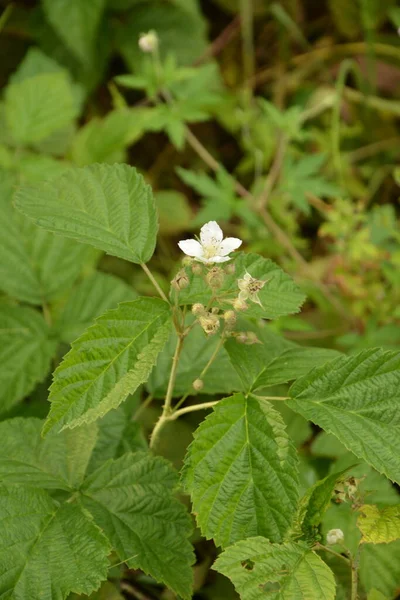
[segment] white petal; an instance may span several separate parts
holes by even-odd
[[[222,257],[227,255],[241,246],[242,242],[243,241],[237,238],[230,237],[225,239],[221,242],[220,247],[219,253]]]
[[[210,221],[203,226],[200,231],[200,238],[203,245],[208,245],[222,242],[223,237],[223,233],[218,223],[214,221]]]
[[[219,263],[225,262],[230,260],[231,259],[230,257],[218,256],[214,256],[211,260],[210,258],[210,262]]]
[[[186,255],[194,257],[199,258],[203,256],[203,249],[200,243],[192,238],[187,240],[183,240],[177,243],[179,247]]]

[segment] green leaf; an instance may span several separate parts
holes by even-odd
[[[263,600],[268,597],[272,600],[335,600],[335,583],[333,573],[320,557],[305,544],[289,542],[281,545],[271,543],[263,537],[254,537],[249,539],[240,541],[227,549],[220,555],[215,563],[214,568],[229,578],[233,583],[242,600]]]
[[[48,496],[45,491],[13,486],[9,488],[2,486],[0,490],[0,511],[2,518],[0,525],[0,596],[17,600],[60,600],[67,597],[70,591],[88,594],[99,587],[101,581],[107,578],[109,546],[107,539],[92,521],[85,511],[76,504],[65,503],[60,506]]]
[[[77,115],[77,108],[67,76],[64,72],[40,74],[20,82],[10,84],[6,89],[5,96],[5,116],[14,141],[18,145],[28,145],[42,140],[58,130],[70,124]]]
[[[105,0],[86,0],[83,2],[80,0],[42,0],[43,7],[47,18],[57,33],[68,48],[77,58],[83,62],[91,62],[93,58],[94,46],[105,4]]]
[[[237,280],[244,277],[247,270],[253,278],[258,278],[267,282],[258,294],[262,305],[249,301],[246,316],[275,319],[281,316],[298,312],[305,298],[303,294],[290,277],[279,268],[275,263],[256,254],[239,252],[234,255],[235,273],[231,275],[225,275],[224,283],[219,292],[225,295],[230,294],[233,299],[239,295]],[[189,280],[189,286],[179,292],[179,302],[184,305],[199,302],[207,305],[212,296],[211,290],[206,284],[203,278],[192,273],[191,269],[186,269]],[[221,305],[227,308],[233,308],[226,300],[222,300]]]
[[[375,588],[390,598],[396,598],[399,586],[400,558],[400,540],[388,544],[364,544],[360,556],[360,580],[364,588],[368,591]]]
[[[39,382],[43,380],[49,371],[52,357],[56,349],[56,341],[49,338],[49,329],[41,315],[31,309],[1,304],[0,312],[0,413],[8,410],[30,393]]]
[[[323,518],[324,514],[330,505],[333,492],[338,481],[342,480],[349,469],[345,469],[340,472],[333,473],[318,481],[308,490],[300,501],[295,519],[296,527],[307,539],[311,540],[315,539],[318,532],[317,529]]]
[[[157,217],[151,189],[134,168],[127,165],[114,165],[96,164],[83,168],[74,170],[54,180],[35,186],[23,186],[16,192],[15,203],[18,209],[40,226],[51,231],[91,245],[112,255],[137,263],[147,262],[154,252],[157,230]]]
[[[375,544],[392,542],[400,538],[400,505],[386,507],[381,509],[374,505],[363,505],[358,509],[360,513],[357,520],[357,524],[362,534],[361,543],[371,543]]]
[[[297,458],[291,441],[287,436],[281,416],[267,403],[259,403],[256,399],[238,394],[220,401],[194,434],[194,440],[187,452],[183,474],[184,484],[191,497],[198,524],[206,539],[213,537],[217,545],[226,546],[238,540],[257,534],[263,535],[274,541],[281,541],[291,522],[298,496]]]
[[[136,109],[120,108],[110,112],[102,119],[95,117],[79,129],[72,142],[70,154],[73,161],[79,166],[83,166],[98,162],[105,163],[124,162],[125,156],[125,148],[141,137],[146,129],[146,119],[148,109]]]
[[[75,339],[82,334],[84,330],[90,326],[96,318],[108,309],[114,308],[121,302],[133,300],[137,295],[132,288],[127,285],[124,281],[112,275],[100,272],[96,272],[82,280],[77,287],[73,289],[60,315],[55,324],[62,340],[68,343]]]
[[[306,374],[314,367],[320,366],[332,359],[340,356],[340,353],[334,350],[312,347],[301,347],[297,347],[288,349],[274,359],[261,371],[254,384],[253,388],[254,390],[275,385],[282,384],[300,377]]]
[[[93,424],[55,434],[48,435],[43,439],[40,434],[43,424],[41,420],[33,418],[13,418],[0,423],[0,434],[2,441],[2,450],[0,458],[0,481],[50,489],[74,490],[78,488],[82,482],[97,438],[97,426]]]
[[[110,539],[120,558],[132,569],[140,569],[165,584],[185,599],[189,600],[192,596],[192,578],[191,565],[194,559],[192,547],[187,538],[191,530],[190,521],[183,505],[171,495],[177,483],[177,475],[163,459],[139,452],[134,454],[127,454],[115,461],[108,461],[87,479],[82,490],[82,503],[92,514],[96,522]]]
[[[155,193],[155,198],[160,224],[160,234],[170,235],[179,233],[190,228],[192,217],[192,211],[186,197],[182,194],[173,190],[162,190]]]
[[[192,390],[192,384],[199,376],[211,357],[219,342],[218,336],[207,337],[199,327],[194,327],[185,339],[183,349],[179,361],[174,389],[174,396],[183,396],[188,390]],[[229,361],[228,357],[224,349],[222,348],[208,370],[204,378],[204,387],[200,392],[205,394],[230,393],[234,390],[241,390],[241,384]],[[176,345],[176,334],[173,333],[160,356],[147,384],[148,391],[155,397],[164,397],[168,384],[172,361]],[[196,393],[193,389],[192,394]]]
[[[51,407],[44,429],[45,433],[54,427],[58,430],[67,427],[74,427],[84,423],[89,423],[104,415],[110,410],[117,407],[147,379],[171,331],[171,322],[169,305],[161,300],[154,298],[140,298],[134,301],[120,304],[118,308],[108,311],[97,319],[94,325],[72,344],[72,348],[56,370],[49,397]]]
[[[51,301],[64,290],[71,286],[82,270],[84,264],[92,253],[87,247],[74,241],[56,236],[41,229],[15,210],[12,206],[9,198],[3,196],[0,200],[0,207],[3,217],[0,222],[0,289],[18,300],[32,304],[40,304]]]
[[[371,349],[350,357],[340,357],[314,370],[309,374],[296,381],[289,392],[292,399],[287,401],[288,406],[335,436],[350,450],[357,456],[364,459],[376,469],[394,481],[400,482],[400,465],[398,458],[400,451],[400,426],[398,406],[400,395],[400,353],[375,349]]]

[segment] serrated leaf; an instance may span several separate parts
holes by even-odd
[[[0,199],[0,206],[3,218],[0,222],[0,289],[15,298],[24,302],[38,305],[52,300],[62,291],[71,286],[81,271],[84,264],[92,253],[87,247],[74,241],[56,236],[41,229],[15,210],[11,205],[9,198],[5,197]]]
[[[225,275],[224,282],[218,293],[236,298],[240,291],[237,284],[237,280],[244,277],[246,270],[253,277],[267,282],[258,294],[262,306],[248,300],[247,316],[275,319],[281,316],[298,312],[305,298],[303,294],[291,278],[278,267],[275,263],[256,254],[239,252],[234,255],[235,273],[231,275]],[[179,302],[184,305],[199,302],[207,305],[212,296],[211,290],[206,284],[202,276],[192,274],[191,269],[186,269],[189,280],[189,286],[179,292]],[[227,308],[233,308],[224,298],[220,304]]]
[[[390,598],[396,598],[399,586],[400,558],[400,540],[387,544],[364,544],[360,556],[360,580],[364,588],[368,591],[372,588],[375,588]]]
[[[271,543],[263,537],[254,537],[249,539],[240,541],[225,550],[218,558],[214,565],[215,569],[229,578],[233,583],[242,600],[263,600],[267,597],[271,600],[335,600],[335,583],[333,573],[320,557],[305,544],[289,542],[281,545]]]
[[[238,540],[258,534],[263,535],[274,541],[281,541],[291,522],[298,496],[297,456],[291,441],[287,436],[281,416],[267,403],[261,403],[254,398],[247,398],[240,393],[219,402],[195,433],[193,442],[188,449],[183,472],[183,482],[192,499],[193,507],[199,527],[206,538],[214,538],[216,545],[226,546]]]
[[[0,434],[2,441],[2,450],[0,458],[0,481],[50,489],[57,489],[70,490],[77,489],[82,482],[97,439],[97,426],[93,424],[51,435],[41,438],[42,421],[35,418],[13,418],[0,423]]]
[[[66,73],[61,72],[40,74],[17,83],[12,83],[6,88],[5,97],[5,116],[14,141],[18,145],[28,145],[42,140],[54,132],[70,124],[77,115],[77,108]]]
[[[360,513],[357,520],[357,524],[362,534],[361,543],[371,543],[376,544],[392,542],[400,538],[400,505],[385,507],[381,509],[374,505],[363,505],[358,509]]]
[[[51,405],[49,415],[44,427],[44,433],[53,428],[59,430],[66,427],[74,427],[84,423],[89,423],[104,415],[110,410],[117,407],[147,379],[156,361],[158,355],[170,335],[171,325],[169,305],[164,301],[154,298],[140,298],[135,301],[120,304],[118,308],[108,311],[97,319],[94,325],[72,344],[72,348],[56,370],[49,398]]]
[[[96,318],[108,309],[114,308],[121,302],[133,300],[137,295],[132,288],[127,285],[124,281],[112,275],[100,272],[96,272],[83,280],[71,293],[60,315],[55,324],[62,340],[68,343],[77,338],[85,329],[91,325]]]
[[[0,309],[0,413],[8,410],[32,391],[37,383],[43,380],[49,371],[52,357],[56,349],[56,341],[49,338],[49,329],[41,314],[31,309],[14,306],[10,306],[3,304]]]
[[[190,521],[183,505],[174,498],[172,494],[177,483],[177,476],[166,461],[160,458],[139,452],[132,454],[127,454],[115,461],[108,461],[87,479],[82,490],[82,502],[111,541],[119,556],[130,568],[142,570],[165,584],[185,599],[189,600],[192,596],[192,576],[191,567],[194,557],[192,548],[187,538],[191,530]]]
[[[295,379],[306,374],[314,367],[320,366],[332,359],[340,356],[340,353],[334,350],[321,348],[309,347],[294,347],[286,350],[281,354],[266,365],[257,378],[253,387],[254,390],[261,388],[285,383]]]
[[[109,546],[108,540],[78,505],[65,503],[60,506],[48,496],[45,491],[14,486],[7,488],[0,486],[0,512],[2,516],[0,523],[0,596],[17,600],[59,600],[66,598],[70,591],[89,594],[99,586],[102,580],[107,578]]]
[[[296,381],[289,393],[292,398],[286,402],[291,408],[335,436],[350,450],[357,456],[364,459],[376,469],[394,481],[400,482],[400,465],[398,458],[400,451],[400,426],[398,404],[400,397],[400,353],[375,349],[370,349],[353,356],[337,358]]]
[[[187,391],[192,389],[192,384],[199,376],[211,357],[219,342],[218,336],[207,337],[199,327],[194,327],[185,338],[178,366],[174,389],[174,396],[183,396]],[[204,386],[201,392],[205,394],[230,393],[234,390],[241,390],[240,381],[231,365],[224,349],[222,348],[208,370],[204,378]],[[176,345],[176,334],[173,333],[160,356],[147,384],[148,391],[156,397],[164,397],[167,388],[173,356]],[[193,394],[197,393],[193,389]]]
[[[74,170],[54,180],[33,186],[22,186],[16,193],[15,204],[19,210],[29,217],[38,225],[48,230],[91,245],[112,255],[137,263],[147,262],[154,252],[157,230],[157,217],[151,189],[133,167],[120,164],[111,165],[95,164],[90,166]]]
[[[93,58],[94,45],[105,5],[105,0],[68,0],[42,0],[43,7],[47,18],[57,33],[69,49],[77,58],[83,62],[90,62]]]

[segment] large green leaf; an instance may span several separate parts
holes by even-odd
[[[105,0],[63,0],[42,0],[43,7],[49,21],[68,48],[77,58],[84,62],[89,62],[93,59],[94,45],[97,33],[105,4]]]
[[[205,367],[219,342],[217,335],[208,339],[200,327],[194,327],[185,339],[177,370],[177,375],[174,387],[174,396],[183,396],[188,390],[195,394],[192,384],[199,376],[203,368]],[[207,394],[228,394],[241,389],[241,383],[230,363],[225,350],[221,349],[204,377],[204,386],[201,392]],[[149,392],[156,397],[164,397],[167,388],[173,356],[176,345],[176,334],[173,333],[160,356],[147,384]]]
[[[291,408],[335,436],[350,450],[357,456],[364,459],[376,469],[394,481],[400,482],[400,463],[398,459],[400,452],[400,413],[398,409],[400,398],[400,353],[371,349],[362,352],[354,356],[337,358],[296,381],[290,391],[291,399],[286,402]]]
[[[289,542],[281,545],[271,543],[263,537],[254,537],[249,539],[240,541],[223,552],[214,564],[214,568],[232,580],[242,600],[263,600],[267,598],[271,600],[335,600],[335,583],[333,573],[317,554],[315,554],[306,544]]]
[[[91,325],[96,318],[108,309],[116,307],[119,303],[124,301],[133,300],[137,295],[132,288],[127,285],[124,281],[112,275],[100,272],[96,272],[83,280],[71,293],[55,325],[62,339],[67,342],[70,342],[78,337],[85,329]]]
[[[49,338],[49,329],[41,315],[34,310],[20,307],[0,304],[0,413],[8,410],[16,403],[26,396],[34,389],[35,385],[44,379],[50,369],[51,359],[57,349],[55,340]]]
[[[219,293],[224,296],[234,298],[238,296],[239,290],[237,280],[243,278],[247,270],[253,277],[267,282],[259,293],[259,297],[262,306],[248,300],[248,309],[245,316],[259,317],[274,319],[284,315],[298,312],[305,298],[303,294],[290,277],[283,272],[275,263],[256,254],[239,252],[234,256],[235,274],[226,275]],[[209,302],[212,296],[211,290],[206,284],[202,276],[194,275],[190,269],[186,269],[190,282],[188,287],[180,291],[179,300],[180,304],[192,304],[198,302],[205,304]],[[227,308],[232,308],[231,304],[223,300],[221,304]]]
[[[367,544],[363,545],[360,557],[360,580],[364,588],[368,591],[373,588],[375,588],[390,598],[396,598],[398,593],[399,585],[400,559],[400,539],[389,544]]]
[[[73,95],[71,86],[66,74],[62,72],[56,72],[42,74],[11,84],[6,88],[5,97],[5,114],[10,131],[14,141],[18,145],[28,145],[42,140],[51,134],[70,124],[77,115],[77,106]]]
[[[380,509],[374,505],[364,505],[359,508],[360,514],[357,521],[357,524],[362,534],[362,543],[388,543],[396,540],[400,538],[400,506],[391,506]]]
[[[98,588],[102,580],[107,579],[108,561],[107,557],[111,549],[107,539],[79,505],[66,503],[59,505],[49,497],[45,491],[15,486],[7,488],[0,486],[0,597],[19,600],[62,600],[72,591],[79,593],[89,593]]]
[[[169,306],[166,302],[155,298],[140,298],[132,302],[121,303],[117,309],[110,310],[97,319],[94,325],[72,344],[72,348],[55,372],[49,398],[51,405],[50,412],[43,431],[47,432],[55,426],[57,430],[67,427],[75,427],[85,422],[89,423],[104,415],[110,410],[120,405],[130,393],[134,392],[140,384],[146,381],[171,331],[171,322]]]
[[[111,165],[95,164],[90,166],[74,170],[54,180],[33,186],[23,186],[16,192],[15,205],[38,225],[51,231],[91,245],[112,255],[137,263],[147,262],[153,254],[156,241],[157,227],[157,217],[151,189],[133,167],[120,164]]]
[[[286,433],[282,417],[269,404],[260,402],[254,398],[247,398],[241,394],[237,394],[220,402],[195,432],[193,442],[188,450],[183,473],[184,484],[191,497],[198,524],[205,538],[214,538],[217,545],[226,546],[238,540],[258,534],[263,535],[273,541],[281,541],[291,523],[298,496],[297,459],[293,445]]]
[[[82,503],[92,514],[96,522],[107,535],[121,558],[129,567],[142,570],[168,586],[183,598],[189,600],[192,596],[192,578],[191,565],[194,559],[193,551],[187,537],[191,529],[190,521],[183,505],[173,498],[171,494],[177,483],[177,475],[164,459],[151,457],[144,453],[139,452],[131,454],[126,454],[116,461],[108,461],[87,479],[82,490]]]
[[[0,207],[2,214],[2,218],[0,222],[0,289],[19,300],[33,304],[39,304],[50,301],[62,291],[68,288],[78,276],[89,256],[90,249],[85,246],[74,241],[51,234],[39,228],[13,208],[8,198],[0,198]]]
[[[2,449],[0,459],[0,481],[50,489],[72,490],[79,487],[82,482],[97,439],[97,428],[96,424],[86,425],[75,429],[49,435],[45,438],[41,438],[42,421],[34,418],[27,419],[21,418],[13,418],[0,423],[0,434],[2,442]]]

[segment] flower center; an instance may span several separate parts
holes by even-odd
[[[208,259],[209,259],[217,255],[218,255],[220,248],[220,244],[215,238],[211,238],[211,239],[207,244],[203,244],[204,257]]]

